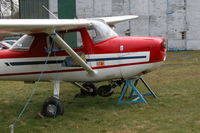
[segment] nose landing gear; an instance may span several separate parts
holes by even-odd
[[[94,86],[96,85],[90,82],[87,82],[81,85],[80,84],[75,82],[76,83],[72,83],[75,85],[80,88],[80,93],[76,94],[75,97],[88,96],[96,96],[98,94],[99,96],[106,97],[111,96],[114,92],[114,91],[117,86],[121,86],[121,85],[123,82],[123,80],[120,80],[116,81],[112,81],[111,84],[107,85],[103,85],[97,88],[98,87]]]
[[[108,85],[103,85],[97,88],[98,87],[94,86],[96,85],[90,82],[87,82],[81,85],[80,84],[75,82],[76,83],[72,83],[75,85],[80,88],[80,93],[76,94],[75,97],[88,96],[96,96],[98,93],[98,95],[103,97],[107,97],[111,96],[114,92],[114,91],[117,86],[121,86],[122,83],[123,85],[123,80],[119,80],[117,81],[113,81]]]
[[[96,85],[90,82],[86,82],[82,84],[82,85],[76,82],[73,83],[73,84],[80,88],[80,92],[79,93],[75,95],[75,97],[79,97],[90,96],[96,96],[97,94],[97,87],[95,86]]]
[[[122,86],[120,85],[124,82],[121,80],[117,80],[119,81],[112,81],[110,85],[103,85],[98,88],[97,92],[99,96],[106,97],[111,96],[114,92],[114,91],[117,86]]]
[[[103,97],[107,97],[112,95],[114,92],[114,88],[111,87],[111,85],[103,85],[99,87],[97,91],[98,95]]]

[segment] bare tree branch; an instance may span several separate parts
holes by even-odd
[[[0,0],[0,18],[16,18],[16,14],[18,14],[19,7],[18,0]]]

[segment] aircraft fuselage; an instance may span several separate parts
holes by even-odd
[[[62,49],[58,50],[53,50],[49,48],[48,35],[43,33],[39,34],[31,34],[34,38],[31,43],[30,47],[26,49],[8,49],[0,51],[0,80],[35,81],[39,78],[42,72],[41,81],[59,80],[72,82],[91,81],[91,82],[107,80],[118,79],[126,79],[133,78],[136,76],[147,73],[160,66],[160,65],[165,59],[166,53],[166,49],[164,45],[164,39],[155,37],[126,37],[116,36],[100,42],[94,43],[91,38],[86,29],[84,28],[77,31],[81,33],[81,36],[83,45],[79,48],[74,49],[91,67],[96,72],[95,76],[90,74],[81,67]]]

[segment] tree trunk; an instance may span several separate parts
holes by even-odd
[[[11,13],[11,18],[13,18],[15,11],[14,4],[13,0],[10,0]]]
[[[3,17],[2,5],[2,1],[0,1],[0,19],[4,18]]]

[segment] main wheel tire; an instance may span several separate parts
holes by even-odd
[[[59,115],[63,115],[64,113],[64,106],[62,102],[57,98],[53,97],[51,97],[46,100],[45,101],[43,105],[42,112],[43,115],[47,117],[55,117]]]
[[[87,82],[82,85],[82,86],[88,90],[86,92],[84,89],[84,93],[87,93],[87,95],[92,96],[96,96],[97,94],[97,88],[93,83]],[[83,91],[82,89],[81,93]]]
[[[103,96],[101,97],[106,97],[111,96],[114,92],[112,89],[111,85],[102,85],[104,86],[100,86],[97,91],[98,95]]]

